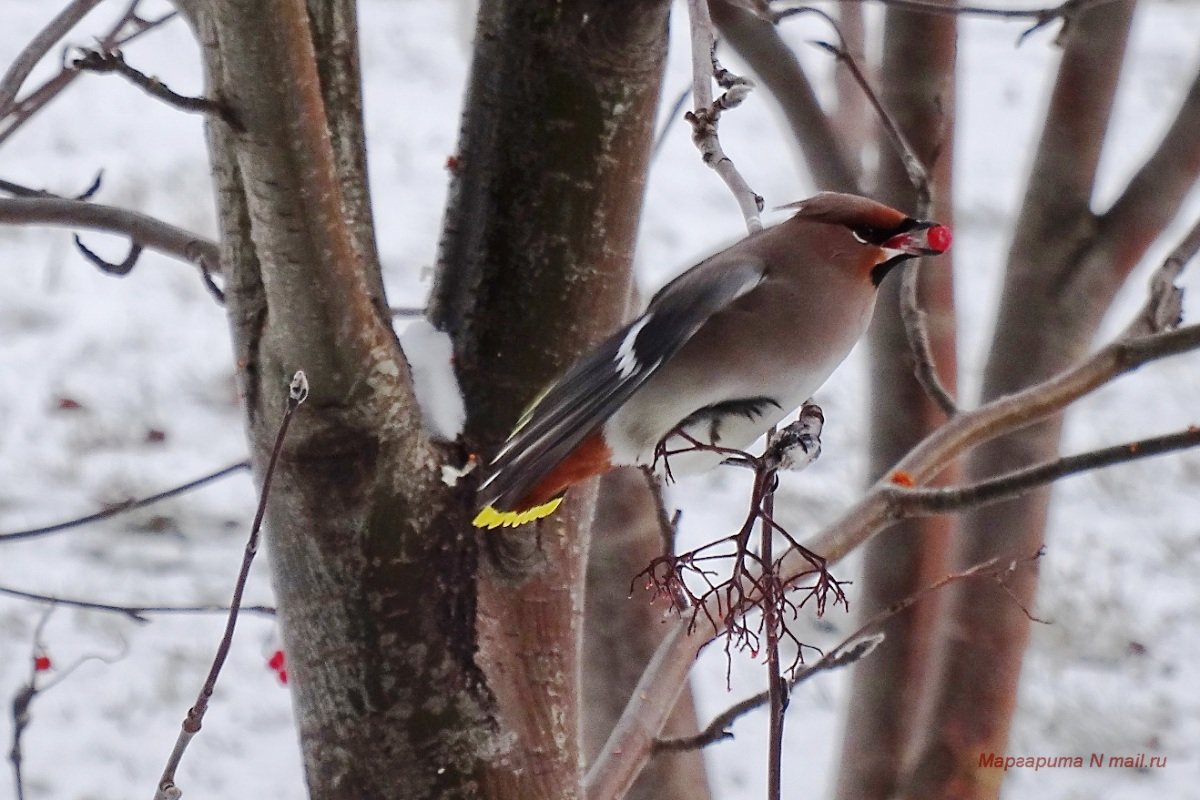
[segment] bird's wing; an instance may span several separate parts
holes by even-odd
[[[646,312],[604,341],[570,369],[532,404],[492,461],[478,495],[480,505],[510,508],[593,433],[702,326],[708,318],[758,285],[764,274],[762,263],[750,259],[734,264],[702,265],[669,284],[655,296]]]

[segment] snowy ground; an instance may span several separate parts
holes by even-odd
[[[48,523],[161,489],[245,457],[225,320],[189,267],[150,254],[122,281],[101,275],[77,256],[66,232],[0,228],[0,532]],[[1200,735],[1200,613],[1200,456],[1185,453],[1068,481],[1059,486],[1037,614],[1055,622],[1035,629],[1010,754],[1055,756],[1101,752],[1168,756],[1168,767],[1147,771],[1085,769],[1011,773],[1005,797],[1196,798]],[[24,743],[29,798],[117,798],[149,794],[219,638],[220,617],[161,617],[144,626],[114,615],[60,608],[49,619],[42,638],[58,670],[85,654],[115,656],[113,663],[89,662],[37,701]],[[459,13],[454,3],[368,0],[362,10],[368,129],[380,244],[393,303],[419,303],[428,285],[467,62]],[[122,604],[223,603],[229,595],[255,498],[244,474],[139,513],[55,537],[0,546],[0,585]],[[956,245],[965,380],[976,374],[992,317],[1006,243],[1001,239],[1022,191],[1056,53],[1046,32],[1015,49],[1018,24],[968,20],[962,30]],[[78,192],[104,167],[101,198],[213,236],[213,210],[200,121],[155,104],[112,77],[87,76],[0,151],[0,177],[65,193]],[[303,789],[287,694],[265,663],[277,644],[270,619],[246,616],[204,727],[179,775],[189,797],[301,798]],[[1131,166],[1151,148],[1197,66],[1200,6],[1190,3],[1143,3],[1103,172],[1101,202],[1119,192]],[[638,257],[641,280],[650,288],[742,230],[733,202],[678,126],[653,167]],[[780,501],[793,531],[805,531],[853,501],[864,474],[865,379],[859,358],[852,358],[819,396],[828,418],[823,460],[787,485]],[[1067,428],[1071,450],[1198,423],[1188,402],[1200,392],[1200,371],[1193,355],[1149,367],[1083,402]],[[844,680],[835,675],[812,682],[791,702],[785,795],[821,798],[837,749]],[[811,193],[763,95],[725,118],[722,140],[752,184],[773,206]],[[753,716],[737,725],[737,740],[711,748],[709,766],[718,798],[762,797],[765,720]],[[196,50],[183,24],[175,23],[127,50],[128,59],[185,93],[201,91]],[[0,597],[0,698],[11,698],[25,678],[40,606]],[[724,664],[716,653],[704,656],[696,672],[702,718],[759,687],[762,669],[747,660],[735,665],[732,694],[724,689]],[[0,65],[6,65],[58,4],[0,0]],[[740,489],[723,475],[684,483],[674,497],[679,506],[715,508],[705,531],[737,513]],[[119,12],[121,3],[105,3],[71,37],[82,44]],[[817,72],[828,68],[803,41],[825,33],[805,22],[788,32]],[[1142,298],[1143,270],[1117,305],[1110,328],[1116,329]],[[666,85],[671,98],[687,84],[686,54],[676,45]],[[248,603],[272,600],[262,561],[251,579]],[[90,246],[119,261],[122,241],[87,234]],[[6,751],[11,728],[6,714],[0,729]],[[1184,281],[1198,294],[1200,268]]]

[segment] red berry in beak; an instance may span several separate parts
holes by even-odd
[[[931,227],[926,233],[926,240],[928,244],[928,248],[936,253],[944,253],[949,249],[952,241],[952,234],[948,227],[939,224]]]

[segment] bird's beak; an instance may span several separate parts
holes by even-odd
[[[910,230],[892,237],[879,246],[886,250],[894,250],[911,256],[936,255],[946,252],[949,248],[952,240],[952,235],[949,227],[933,222],[922,222]]]

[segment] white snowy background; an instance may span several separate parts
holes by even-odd
[[[0,533],[55,522],[169,487],[246,457],[226,322],[191,267],[147,252],[126,279],[104,276],[78,256],[64,230],[0,228]],[[1036,614],[1054,623],[1035,627],[1009,752],[1014,755],[1137,754],[1168,756],[1168,768],[1149,771],[1090,769],[1010,773],[1005,798],[1200,798],[1200,454],[1186,452],[1069,480],[1058,486]],[[219,616],[162,616],[142,625],[117,615],[62,608],[49,617],[42,638],[58,670],[85,654],[112,656],[112,664],[92,660],[36,701],[24,744],[27,797],[95,800],[149,795],[211,659],[224,619]],[[457,2],[366,0],[360,8],[368,140],[379,242],[393,304],[420,304],[428,288],[469,58],[469,24]],[[973,386],[990,332],[1011,221],[1023,189],[1057,54],[1048,31],[1015,48],[1022,24],[965,19],[961,25],[956,252],[963,381]],[[228,601],[253,509],[255,488],[246,473],[134,514],[56,536],[0,545],[0,586],[121,604],[219,604]],[[0,177],[65,194],[79,193],[103,167],[101,202],[128,207],[215,237],[213,201],[200,119],[165,108],[114,77],[85,76],[0,150]],[[209,714],[178,775],[188,797],[302,798],[304,787],[287,693],[265,663],[278,644],[271,619],[244,615]],[[1098,204],[1112,199],[1171,118],[1200,60],[1200,3],[1150,0],[1141,4],[1103,165]],[[637,257],[640,282],[649,289],[743,231],[737,209],[716,176],[700,164],[684,126],[677,126],[652,168]],[[866,384],[861,352],[855,354],[818,396],[827,416],[822,460],[786,484],[779,503],[790,530],[806,532],[853,501],[864,482]],[[1073,451],[1200,422],[1197,354],[1149,366],[1088,398],[1068,420],[1067,447]],[[786,742],[785,797],[825,797],[838,746],[846,676],[827,675],[806,685],[791,701]],[[725,148],[771,207],[812,193],[764,92],[722,120]],[[707,751],[715,796],[728,800],[763,797],[766,718],[755,714],[736,725],[736,738]],[[184,94],[202,92],[196,45],[178,20],[126,49],[128,60]],[[0,700],[6,705],[26,679],[39,605],[0,596]],[[684,515],[692,539],[736,516],[744,491],[733,478],[717,474],[680,484],[672,498],[683,509],[714,509],[710,516]],[[713,650],[697,665],[695,682],[703,720],[762,685],[762,667],[745,657],[734,662],[732,692],[725,688],[723,656]],[[6,65],[61,4],[35,0],[0,0],[0,65]],[[1164,246],[1152,253],[1111,313],[1107,331],[1117,330],[1140,303],[1148,267],[1166,255]],[[689,81],[677,7],[664,107]],[[816,75],[831,67],[805,40],[828,35],[813,22],[796,22],[786,32]],[[108,2],[87,17],[69,39],[84,45],[122,11],[124,3]],[[267,551],[254,568],[246,602],[270,604]],[[117,238],[85,233],[89,246],[118,261],[127,245]],[[1200,315],[1200,267],[1185,275],[1190,320]],[[824,622],[826,642],[852,629],[839,609]],[[8,712],[0,723],[3,750],[11,744]],[[57,66],[51,56],[31,79],[47,76]],[[1192,196],[1185,219],[1200,213],[1200,196]]]

